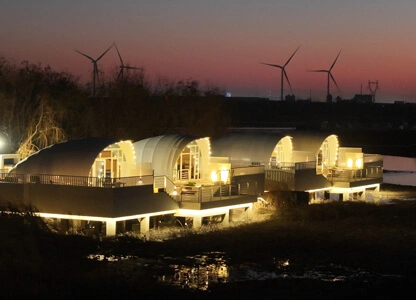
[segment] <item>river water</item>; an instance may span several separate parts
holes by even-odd
[[[412,186],[416,186],[416,172],[387,172],[383,174],[383,182],[386,183],[397,185]]]
[[[205,252],[197,255],[184,257],[172,257],[162,256],[155,259],[148,259],[132,256],[119,256],[89,255],[89,259],[103,262],[112,270],[129,277],[132,272],[147,274],[157,283],[173,286],[184,289],[207,291],[214,285],[237,282],[269,280],[270,279],[313,279],[330,282],[365,282],[387,284],[406,279],[399,274],[385,274],[373,273],[363,269],[356,269],[328,262],[310,266],[304,266],[297,262],[284,257],[275,257],[265,264],[258,264],[246,263],[235,265],[230,263],[230,258],[225,252]],[[404,192],[387,192],[380,192],[378,204],[390,204],[392,200],[416,200],[416,196],[412,193]]]
[[[346,282],[371,282],[384,283],[395,282],[404,278],[397,274],[382,274],[372,273],[362,269],[353,269],[345,266],[326,263],[305,267],[298,264],[287,259],[271,259],[270,263],[265,265],[255,264],[242,264],[230,266],[229,259],[225,253],[221,252],[208,252],[193,256],[181,257],[160,257],[157,259],[145,259],[131,256],[127,257],[105,257],[102,255],[90,255],[90,259],[106,262],[109,269],[117,269],[117,274],[123,269],[127,277],[129,272],[145,273],[152,277],[155,282],[190,290],[194,290],[209,291],[210,287],[214,285],[237,282],[269,280],[270,279],[313,279],[331,282],[341,281]]]

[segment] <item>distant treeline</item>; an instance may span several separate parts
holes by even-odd
[[[224,107],[238,116],[239,126],[256,127],[295,127],[299,129],[330,130],[347,129],[374,130],[406,130],[416,128],[416,104],[412,103],[357,103],[351,100],[343,100],[331,103],[321,102],[313,102],[304,100],[300,101],[272,101],[266,98],[226,98],[226,103]]]
[[[333,103],[324,103],[305,101],[273,101],[263,98],[249,98],[225,97],[225,91],[218,87],[208,84],[203,88],[198,81],[191,78],[176,81],[161,77],[152,83],[143,71],[126,73],[121,79],[116,73],[108,77],[101,73],[93,92],[92,83],[81,84],[79,78],[70,73],[54,71],[50,66],[44,66],[23,61],[19,65],[11,64],[5,57],[0,57],[0,138],[6,141],[8,148],[2,148],[0,152],[19,152],[23,158],[42,148],[64,140],[95,136],[137,140],[157,135],[172,133],[214,137],[224,134],[229,127],[295,127],[299,129],[328,130],[361,129],[406,130],[415,127],[416,104],[400,104],[354,103],[347,101],[340,101]]]
[[[63,140],[95,136],[137,140],[152,136],[180,131],[179,133],[202,136],[215,136],[230,125],[228,115],[222,107],[221,95],[225,93],[215,86],[202,87],[198,81],[191,79],[175,81],[160,77],[154,84],[148,80],[143,72],[125,74],[122,79],[116,76],[100,76],[92,94],[92,84],[83,85],[75,75],[64,72],[56,72],[49,66],[44,66],[23,61],[18,65],[12,64],[4,57],[0,57],[0,138],[7,143],[7,149],[3,148],[0,152],[19,152],[23,158],[40,149]]]

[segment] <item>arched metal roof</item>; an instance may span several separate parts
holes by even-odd
[[[183,135],[163,135],[149,138],[138,141],[133,144],[136,156],[136,161],[142,163],[151,163],[155,176],[171,174],[175,164],[182,150],[190,143],[198,138],[193,136]]]
[[[217,157],[229,157],[231,162],[258,162],[266,164],[269,163],[270,158],[275,147],[279,140],[287,136],[286,134],[252,133],[234,133],[222,137],[211,140],[211,155]]]
[[[292,137],[292,143],[294,151],[308,151],[317,154],[322,144],[330,135],[330,134],[322,132],[302,131],[293,131],[287,132],[287,135]]]
[[[88,176],[92,165],[95,159],[100,152],[107,147],[112,144],[119,142],[120,140],[112,138],[82,138],[84,139],[79,139],[67,141],[55,144],[40,150],[21,161],[13,167],[10,173],[23,174],[40,174],[59,175],[82,176]]]
[[[329,133],[305,131],[290,130],[277,133],[234,133],[215,139],[211,139],[212,156],[219,157],[229,157],[231,162],[258,162],[262,164],[268,164],[273,151],[277,144],[285,137],[290,137],[292,141],[292,151],[305,151],[313,153],[317,155],[322,144],[330,135],[327,134]]]

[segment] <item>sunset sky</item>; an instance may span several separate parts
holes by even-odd
[[[80,77],[81,82],[91,81],[92,62],[73,50],[80,51],[96,59],[115,41],[125,64],[144,68],[147,79],[154,83],[159,77],[176,81],[191,78],[200,82],[202,87],[209,85],[218,86],[235,96],[280,98],[280,69],[261,64],[261,62],[283,65],[300,44],[300,49],[285,68],[297,99],[311,97],[313,101],[324,101],[326,93],[326,73],[307,72],[312,69],[329,69],[341,49],[341,53],[332,71],[340,90],[331,84],[331,94],[350,100],[356,94],[371,92],[367,87],[369,81],[380,83],[375,102],[392,102],[398,100],[416,103],[416,17],[416,0],[387,1],[383,0],[249,0],[207,0],[203,1],[179,0],[154,0],[82,1],[44,0],[34,1],[14,0],[1,4],[0,54],[13,63],[19,63],[23,60],[50,66],[55,70],[69,72]],[[107,74],[115,72],[120,64],[116,51],[113,47],[98,63],[99,69]],[[291,93],[285,81],[285,94]]]

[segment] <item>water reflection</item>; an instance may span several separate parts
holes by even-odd
[[[227,265],[227,260],[224,253],[220,252],[211,252],[208,253],[191,257],[187,257],[179,262],[178,259],[170,258],[164,258],[164,260],[174,271],[172,275],[166,273],[158,277],[159,281],[184,288],[203,290],[208,290],[211,283],[224,283],[228,281],[229,273],[229,269]]]
[[[288,259],[279,259],[273,258],[270,263],[265,265],[259,264],[247,264],[229,265],[229,259],[224,252],[208,252],[200,255],[190,256],[182,258],[164,257],[155,260],[138,258],[130,256],[120,257],[105,257],[102,255],[93,255],[89,256],[90,259],[108,262],[113,268],[117,268],[124,273],[144,271],[147,274],[151,274],[157,282],[174,286],[186,289],[192,289],[206,291],[214,284],[222,284],[230,282],[241,282],[254,280],[285,279],[313,279],[331,282],[343,281],[358,282],[376,282],[387,283],[392,280],[403,279],[401,276],[389,274],[377,274],[371,273],[362,269],[355,269],[330,263],[325,263],[306,267],[292,262]]]

